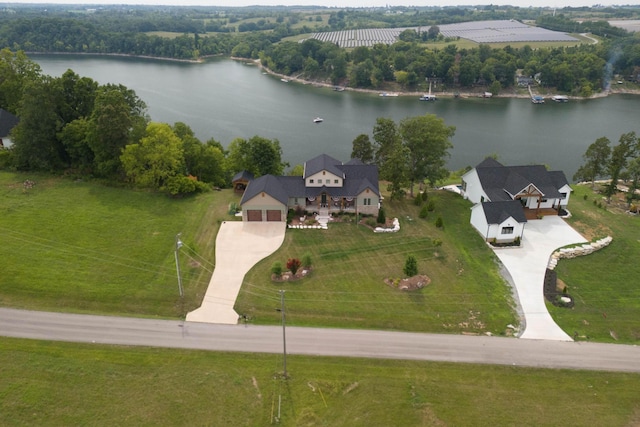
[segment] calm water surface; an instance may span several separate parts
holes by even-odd
[[[324,152],[343,161],[349,160],[352,141],[361,133],[371,134],[377,117],[387,117],[396,120],[428,113],[434,113],[456,128],[448,167],[453,170],[479,163],[487,154],[498,154],[499,160],[507,165],[541,163],[564,171],[570,180],[581,163],[586,148],[599,137],[606,136],[615,143],[621,134],[631,131],[640,132],[638,116],[640,96],[624,95],[560,104],[549,101],[542,105],[532,105],[528,99],[493,98],[441,99],[434,103],[417,101],[417,97],[389,97],[351,92],[335,92],[330,89],[283,82],[273,76],[265,75],[256,67],[225,59],[193,64],[133,58],[99,57],[71,55],[40,55],[32,57],[47,75],[60,76],[68,69],[101,83],[120,83],[135,91],[147,104],[152,120],[173,124],[180,121],[189,125],[201,140],[216,139],[226,146],[236,137],[249,138],[256,135],[281,141],[284,158],[293,166]],[[325,120],[322,124],[313,124],[313,118],[319,116]]]

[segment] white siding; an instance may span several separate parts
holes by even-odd
[[[357,212],[363,214],[368,214],[377,215],[380,201],[379,196],[374,193],[371,189],[367,189],[359,194],[356,200]]]
[[[484,212],[481,204],[477,204],[472,207],[471,212],[471,218],[470,220],[471,224],[481,235],[486,241],[488,238],[489,229]]]
[[[463,194],[464,198],[468,199],[473,203],[479,203],[483,200],[482,198],[484,197],[484,201],[489,201],[489,200],[486,194],[483,190],[476,170],[475,168],[470,171],[466,173],[462,176],[463,184]]]

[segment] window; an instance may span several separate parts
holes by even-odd
[[[318,183],[321,184],[322,184],[322,179],[318,179]]]
[[[364,205],[366,206],[370,206],[371,204],[371,198],[365,198],[364,201]]]
[[[567,193],[560,193],[561,195],[561,199],[563,200],[567,198]]]
[[[294,204],[297,205],[299,204],[298,199],[299,198],[294,198]]]
[[[514,230],[514,227],[510,226],[511,227],[503,227],[501,230],[501,234],[513,234]]]
[[[310,179],[309,182],[311,184],[315,183],[314,182],[314,179]]]
[[[337,179],[335,179],[334,182],[334,184],[339,184],[339,180]]]

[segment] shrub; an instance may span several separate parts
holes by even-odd
[[[435,226],[438,228],[444,228],[444,225],[443,220],[441,216],[438,216],[437,220],[436,218]]]
[[[235,202],[233,202],[229,204],[228,213],[231,215],[235,215],[239,210],[238,204]]]
[[[584,193],[583,198],[585,201],[588,199],[588,195],[586,194],[585,195]]]
[[[385,213],[383,208],[380,208],[378,212],[377,221],[378,224],[385,224],[386,222],[386,218]]]
[[[421,196],[423,201],[427,201],[428,199],[428,194],[426,190],[423,191]]]
[[[438,247],[442,245],[442,240],[438,239],[434,239],[432,240],[432,244],[434,247]]]
[[[365,219],[365,224],[369,226],[370,227],[374,228],[377,226],[377,222],[375,218],[370,217]]]
[[[279,261],[277,261],[273,263],[271,269],[271,273],[275,275],[276,277],[280,277],[282,275],[283,267],[281,262]]]
[[[417,206],[421,206],[423,203],[422,195],[421,194],[417,194],[414,199],[414,204]]]
[[[429,200],[428,205],[427,203],[427,208],[429,212],[431,212],[435,210],[435,202],[433,200]]]
[[[295,258],[290,258],[287,262],[286,266],[288,270],[290,270],[292,274],[296,274],[299,269],[301,265],[301,261],[299,259]]]
[[[419,213],[419,217],[424,219],[427,218],[428,214],[428,210],[427,206],[422,206],[422,207]]]
[[[312,263],[312,258],[310,253],[308,252],[307,252],[303,255],[302,260],[302,266],[306,268],[307,268],[311,267]]]
[[[410,277],[414,276],[418,274],[417,261],[414,255],[408,255],[406,259],[404,268],[403,270],[406,276]]]

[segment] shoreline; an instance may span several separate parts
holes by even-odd
[[[25,51],[25,55],[73,55],[133,58],[195,64],[201,64],[210,58],[219,58],[225,55],[209,55],[200,57],[197,59],[182,59],[131,54],[111,53],[73,52],[29,52]],[[259,59],[243,58],[239,57],[229,56],[228,58],[235,61],[242,62],[248,65],[255,65],[269,74],[293,82],[304,85],[311,85],[315,87],[324,87],[333,89],[337,86],[323,81],[306,80],[295,76],[290,76],[277,73],[261,64]],[[405,92],[407,91],[390,91],[382,89],[368,89],[340,86],[343,90],[361,93],[377,94],[378,95],[385,92],[392,93],[394,97],[421,97],[425,92],[417,91]],[[636,89],[624,89],[616,90],[615,85],[608,89],[610,90],[598,92],[589,97],[569,96],[569,100],[581,100],[596,99],[606,97],[610,95],[621,94],[640,95],[640,88]],[[457,91],[453,92],[447,91],[436,92],[432,93],[437,97],[450,98],[482,98],[482,94],[487,90],[480,89],[477,91]],[[491,96],[499,98],[530,99],[529,93],[514,93],[512,89],[509,93],[505,92]],[[543,94],[544,98],[553,96],[553,94]]]
[[[307,80],[294,76],[290,76],[277,73],[262,65],[259,60],[250,59],[248,58],[230,57],[230,59],[246,63],[248,65],[255,65],[269,74],[289,81],[305,85],[311,85],[315,87],[324,87],[332,89],[336,87],[336,85],[320,81]],[[404,97],[421,97],[425,92],[388,91],[383,89],[369,89],[355,88],[340,86],[343,90],[361,93],[380,94],[385,92]],[[569,96],[569,100],[583,100],[604,98],[610,95],[623,94],[640,95],[640,89],[627,89],[615,90],[613,87],[607,91],[598,92],[589,97]],[[481,98],[485,90],[480,88],[477,92],[470,91],[460,92],[451,92],[445,91],[432,93],[438,97],[449,98],[455,98],[457,93],[459,98]],[[500,98],[531,99],[529,93],[514,93],[511,91],[500,93],[491,97]],[[543,97],[547,99],[555,94],[544,94]]]

